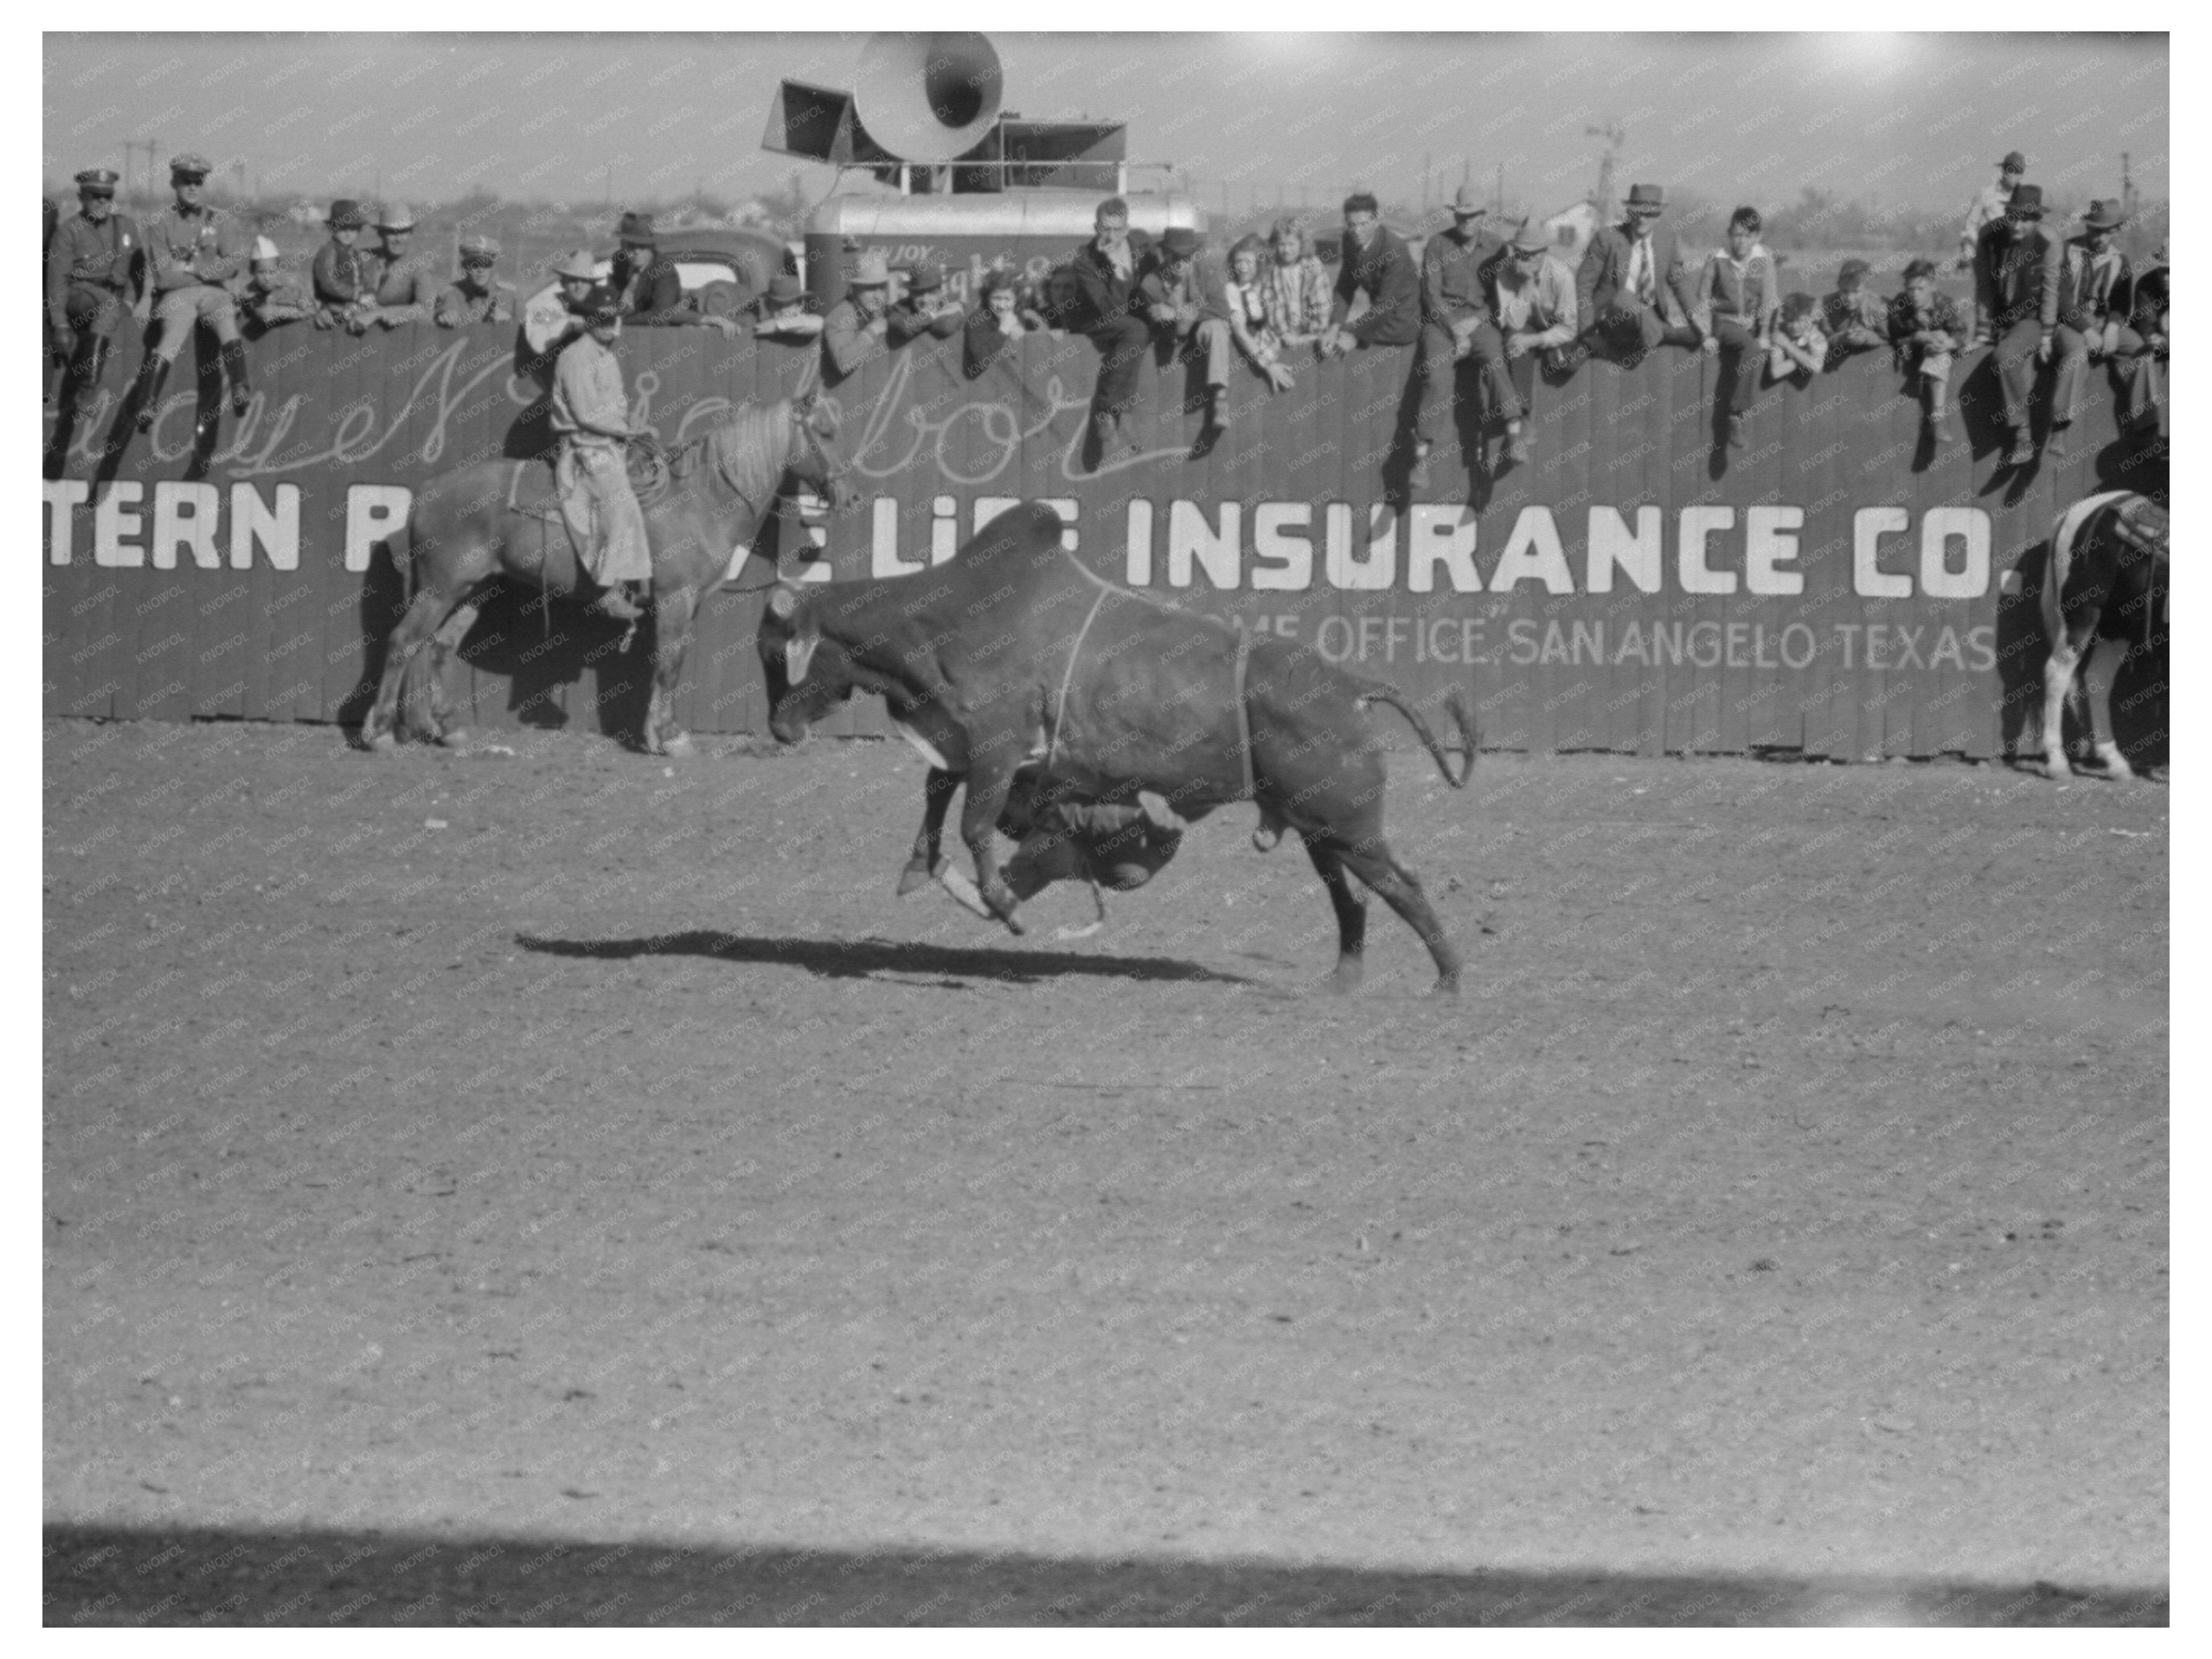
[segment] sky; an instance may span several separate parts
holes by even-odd
[[[1626,132],[1616,178],[1772,207],[1795,201],[1807,185],[1893,206],[1963,206],[2005,149],[2021,149],[2051,195],[2118,195],[2124,149],[2142,197],[2167,195],[2169,52],[2165,35],[1044,34],[992,31],[1005,72],[1005,107],[1036,119],[1087,115],[1128,122],[1132,157],[1182,165],[1205,204],[1296,198],[1326,204],[1357,185],[1402,202],[1452,188],[1466,167],[1486,196],[1502,165],[1508,200],[1548,212],[1591,189],[1602,143],[1585,129],[1613,121]],[[763,152],[759,141],[779,77],[849,88],[865,34],[223,35],[46,33],[43,37],[43,173],[58,183],[85,165],[123,166],[130,141],[155,138],[160,162],[190,147],[262,191],[446,200],[479,183],[505,197],[586,204],[678,199],[696,187],[739,199],[799,172],[811,198],[832,187],[834,169]]]

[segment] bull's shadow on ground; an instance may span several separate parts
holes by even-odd
[[[1183,960],[1160,957],[1121,957],[1042,949],[949,946],[915,941],[746,936],[709,930],[691,930],[632,939],[568,939],[518,933],[515,942],[524,949],[562,957],[623,959],[649,956],[704,956],[727,962],[790,966],[826,978],[928,975],[1022,983],[1085,977],[1253,986],[1255,981]]]
[[[1516,1571],[1424,1572],[1164,1559],[1051,1557],[946,1550],[744,1548],[366,1530],[131,1528],[58,1524],[44,1529],[44,1621],[46,1625],[408,1626],[2164,1626],[2169,1618],[2167,1593],[1914,1580]]]

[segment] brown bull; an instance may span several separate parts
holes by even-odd
[[[1281,640],[1253,636],[1103,580],[1061,546],[1062,521],[1051,505],[1031,501],[997,517],[945,565],[911,577],[803,589],[782,583],[771,593],[758,636],[774,735],[795,743],[830,707],[859,691],[884,696],[895,724],[931,763],[922,824],[902,890],[938,869],[939,834],[953,789],[965,784],[961,834],[973,857],[981,902],[1018,933],[1018,896],[1001,874],[993,839],[1018,771],[1033,766],[1044,786],[1090,802],[1133,802],[1143,792],[1161,797],[1185,820],[1242,799],[1258,804],[1263,850],[1286,828],[1298,831],[1334,904],[1340,934],[1334,986],[1349,990],[1360,979],[1366,907],[1346,878],[1355,874],[1414,928],[1434,957],[1441,991],[1455,991],[1462,963],[1414,876],[1398,861],[1382,836],[1384,771],[1381,747],[1362,714],[1367,702],[1386,702],[1407,717],[1450,786],[1462,787],[1476,747],[1473,722],[1459,692],[1449,702],[1467,756],[1457,776],[1421,717],[1389,687],[1350,676]]]

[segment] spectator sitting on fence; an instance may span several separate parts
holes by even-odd
[[[315,320],[319,327],[341,326],[356,336],[365,331],[374,303],[370,268],[356,243],[367,220],[358,202],[351,198],[336,198],[325,220],[331,239],[317,251],[311,266],[313,296],[319,308]]]
[[[313,319],[318,313],[310,293],[298,277],[281,270],[279,251],[267,236],[257,236],[252,247],[248,273],[240,280],[235,291],[242,319],[256,334],[288,322]]]
[[[813,310],[811,300],[795,272],[779,271],[771,276],[766,291],[754,298],[739,313],[739,319],[757,337],[794,343],[818,340],[823,327],[823,319]]]
[[[515,292],[509,285],[496,282],[493,276],[501,251],[498,242],[486,235],[472,234],[463,238],[458,249],[461,272],[456,282],[441,290],[434,306],[434,321],[441,327],[457,327],[482,323],[503,324],[514,322],[517,307]]]
[[[405,324],[430,320],[441,283],[428,257],[410,251],[416,221],[404,204],[386,203],[375,216],[380,246],[364,256],[364,264],[374,302],[368,320],[388,330]]]
[[[1694,315],[1707,355],[1717,356],[1726,388],[1725,442],[1729,448],[1742,447],[1744,420],[1757,395],[1759,360],[1766,353],[1780,300],[1773,257],[1757,239],[1764,223],[1756,209],[1741,205],[1730,216],[1726,247],[1710,255],[1700,273]]]
[[[1632,362],[1662,343],[1695,347],[1701,338],[1695,326],[1669,323],[1660,308],[1662,290],[1673,294],[1686,317],[1696,314],[1698,301],[1692,279],[1681,260],[1675,230],[1661,221],[1665,207],[1665,189],[1656,184],[1632,185],[1621,223],[1601,228],[1594,234],[1577,270],[1577,310],[1587,340]]]
[[[2030,402],[2040,367],[2051,360],[2057,316],[2060,245],[2040,228],[2043,208],[2039,185],[2021,182],[2013,191],[2004,216],[1983,228],[1975,257],[1978,315],[1975,344],[1990,343],[2002,392],[2004,419],[2011,437],[2003,464],[2015,467],[2033,463],[2037,453],[2030,427]],[[2054,457],[2064,454],[2063,427],[2054,422],[2050,446]]]
[[[596,288],[595,259],[588,249],[574,249],[562,256],[551,268],[557,286],[534,295],[524,309],[522,331],[527,349],[538,360],[541,372],[550,374],[550,359],[567,342],[583,331],[585,324],[580,310]]]
[[[2014,191],[2026,173],[2027,163],[2023,153],[2016,150],[2008,152],[1997,165],[1996,183],[1983,187],[1970,204],[1964,224],[1955,268],[1963,271],[1972,269],[1981,234],[1989,225],[2002,218]]]
[[[1540,356],[1556,369],[1565,367],[1562,355],[1577,335],[1577,301],[1573,274],[1554,255],[1543,224],[1524,219],[1506,246],[1486,260],[1482,270],[1503,344],[1504,364],[1516,398],[1505,426],[1504,467],[1526,465],[1530,458],[1526,417],[1532,410],[1535,370]]]
[[[828,312],[821,337],[828,370],[836,380],[847,377],[887,350],[890,272],[885,257],[879,252],[867,249],[860,254],[847,280],[847,294]]]
[[[1887,306],[1867,284],[1871,268],[1866,260],[1854,258],[1844,260],[1838,275],[1837,289],[1820,301],[1820,323],[1827,342],[1829,362],[1836,362],[1857,353],[1888,346]]]
[[[1164,233],[1156,249],[1141,267],[1137,289],[1138,302],[1157,339],[1170,344],[1178,358],[1201,364],[1206,392],[1204,432],[1216,434],[1229,427],[1228,375],[1232,344],[1224,276],[1217,259],[1204,255],[1200,234],[1185,227],[1171,227]]]
[[[626,210],[618,224],[619,246],[605,280],[623,305],[624,323],[635,326],[705,326],[731,338],[739,331],[738,322],[728,317],[700,312],[687,303],[676,262],[658,253],[656,228],[651,214]]]
[[[2130,426],[2154,424],[2165,404],[2168,355],[2169,273],[2163,244],[2153,256],[2151,263],[2132,278],[2114,301],[2114,309],[2127,319],[2121,336],[2121,356],[2115,361],[2124,385],[2124,420]],[[2140,351],[2130,356],[2125,343],[2131,336],[2142,343]]]
[[[1923,410],[1923,428],[1933,444],[1948,443],[1954,435],[1949,420],[1948,380],[1955,356],[1963,346],[1969,333],[1963,310],[1957,301],[1936,288],[1935,262],[1917,258],[1905,268],[1905,289],[1890,301],[1887,332],[1897,350],[1899,367],[1912,376]]]
[[[202,191],[213,164],[189,152],[172,160],[173,205],[145,228],[146,252],[155,296],[154,313],[160,329],[153,347],[143,360],[135,390],[137,429],[151,430],[165,378],[197,326],[204,325],[216,338],[234,413],[243,414],[251,401],[246,357],[238,328],[236,301],[229,285],[243,265],[238,231],[228,214],[202,204]]]
[[[1768,374],[1771,380],[1806,385],[1825,368],[1833,346],[1824,329],[1821,302],[1808,294],[1799,292],[1785,295],[1769,345]]]
[[[1045,331],[1060,339],[1075,328],[1083,299],[1072,265],[1063,264],[1051,268],[1038,284],[1021,283],[1017,289],[1017,309],[1022,321],[1030,331]]]
[[[1494,409],[1502,410],[1517,428],[1521,413],[1506,367],[1503,338],[1492,317],[1483,272],[1502,244],[1481,229],[1486,210],[1470,185],[1462,184],[1452,204],[1453,224],[1427,239],[1421,262],[1419,345],[1416,369],[1420,383],[1407,487],[1422,491],[1430,485],[1428,459],[1435,439],[1458,400],[1459,365],[1472,359],[1480,368]]]
[[[1421,282],[1405,241],[1381,223],[1378,204],[1372,194],[1359,191],[1345,200],[1345,248],[1327,325],[1318,346],[1323,356],[1344,356],[1356,348],[1414,345],[1420,337]],[[1369,307],[1356,320],[1346,321],[1354,300],[1364,293]]]
[[[1263,289],[1269,323],[1285,350],[1318,343],[1328,329],[1332,298],[1329,278],[1321,260],[1311,252],[1302,221],[1287,216],[1277,220],[1269,233],[1273,258],[1264,273]]]
[[[1152,335],[1145,316],[1137,306],[1138,254],[1129,235],[1129,216],[1127,203],[1116,196],[1102,203],[1095,213],[1095,237],[1079,251],[1073,264],[1081,325],[1101,353],[1101,364],[1091,413],[1093,433],[1102,459],[1120,444],[1120,422],[1134,401],[1140,364]]]
[[[1018,309],[1018,296],[1017,278],[1011,270],[994,267],[985,273],[981,285],[980,304],[967,316],[963,327],[963,369],[968,379],[981,377],[1011,343],[1032,331]]]
[[[2083,232],[2063,244],[2059,270],[2057,325],[2054,337],[2057,376],[2052,401],[2053,453],[2059,453],[2060,433],[2078,416],[2089,363],[2111,361],[2124,378],[2143,348],[2141,337],[2127,327],[2127,315],[2117,302],[2132,289],[2133,268],[2114,238],[2125,219],[2114,201],[2094,199],[2084,216]]]
[[[1231,247],[1229,257],[1229,275],[1224,289],[1231,335],[1235,343],[1277,392],[1290,390],[1295,381],[1281,360],[1283,345],[1268,317],[1264,276],[1269,253],[1259,237],[1247,234]]]
[[[948,292],[943,266],[932,263],[913,268],[906,274],[905,294],[885,312],[890,344],[902,346],[925,336],[946,340],[961,331],[964,319],[959,301]]]
[[[68,407],[101,378],[108,353],[144,289],[144,240],[134,220],[112,210],[117,173],[99,167],[77,173],[81,212],[56,228],[47,252],[46,290],[51,346],[54,357],[65,366],[64,390]]]

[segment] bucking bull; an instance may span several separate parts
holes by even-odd
[[[2131,647],[2148,642],[2158,618],[2160,592],[2169,585],[2168,514],[2148,497],[2133,492],[2114,491],[2086,497],[2062,513],[2054,525],[2042,594],[2042,617],[2051,650],[2045,666],[2042,733],[2047,776],[2058,779],[2072,775],[2063,742],[2063,710],[2075,688],[2077,669],[2087,682],[2087,712],[2094,750],[2108,777],[2123,780],[2135,775],[2114,739],[2110,706],[2113,681]]]
[[[934,876],[961,892],[939,845],[952,792],[965,786],[961,833],[976,868],[972,906],[1021,933],[1018,903],[1051,880],[1078,873],[1116,887],[1139,885],[1173,854],[1181,825],[1233,801],[1255,801],[1261,817],[1253,841],[1264,852],[1288,829],[1299,833],[1334,906],[1340,936],[1333,987],[1349,991],[1361,978],[1366,907],[1346,872],[1384,899],[1429,947],[1441,992],[1456,991],[1462,963],[1413,874],[1400,863],[1382,836],[1384,763],[1363,708],[1385,702],[1407,718],[1450,787],[1464,787],[1477,744],[1474,720],[1460,691],[1447,701],[1464,749],[1458,775],[1419,714],[1390,687],[1328,666],[1308,649],[1188,613],[1102,580],[1062,546],[1062,520],[1051,505],[1030,501],[996,517],[943,566],[907,578],[772,589],[758,635],[774,736],[795,744],[830,708],[859,692],[884,696],[895,726],[929,763],[922,823],[899,888],[904,893]],[[993,839],[1001,824],[1024,839],[1014,861],[1002,872]]]

